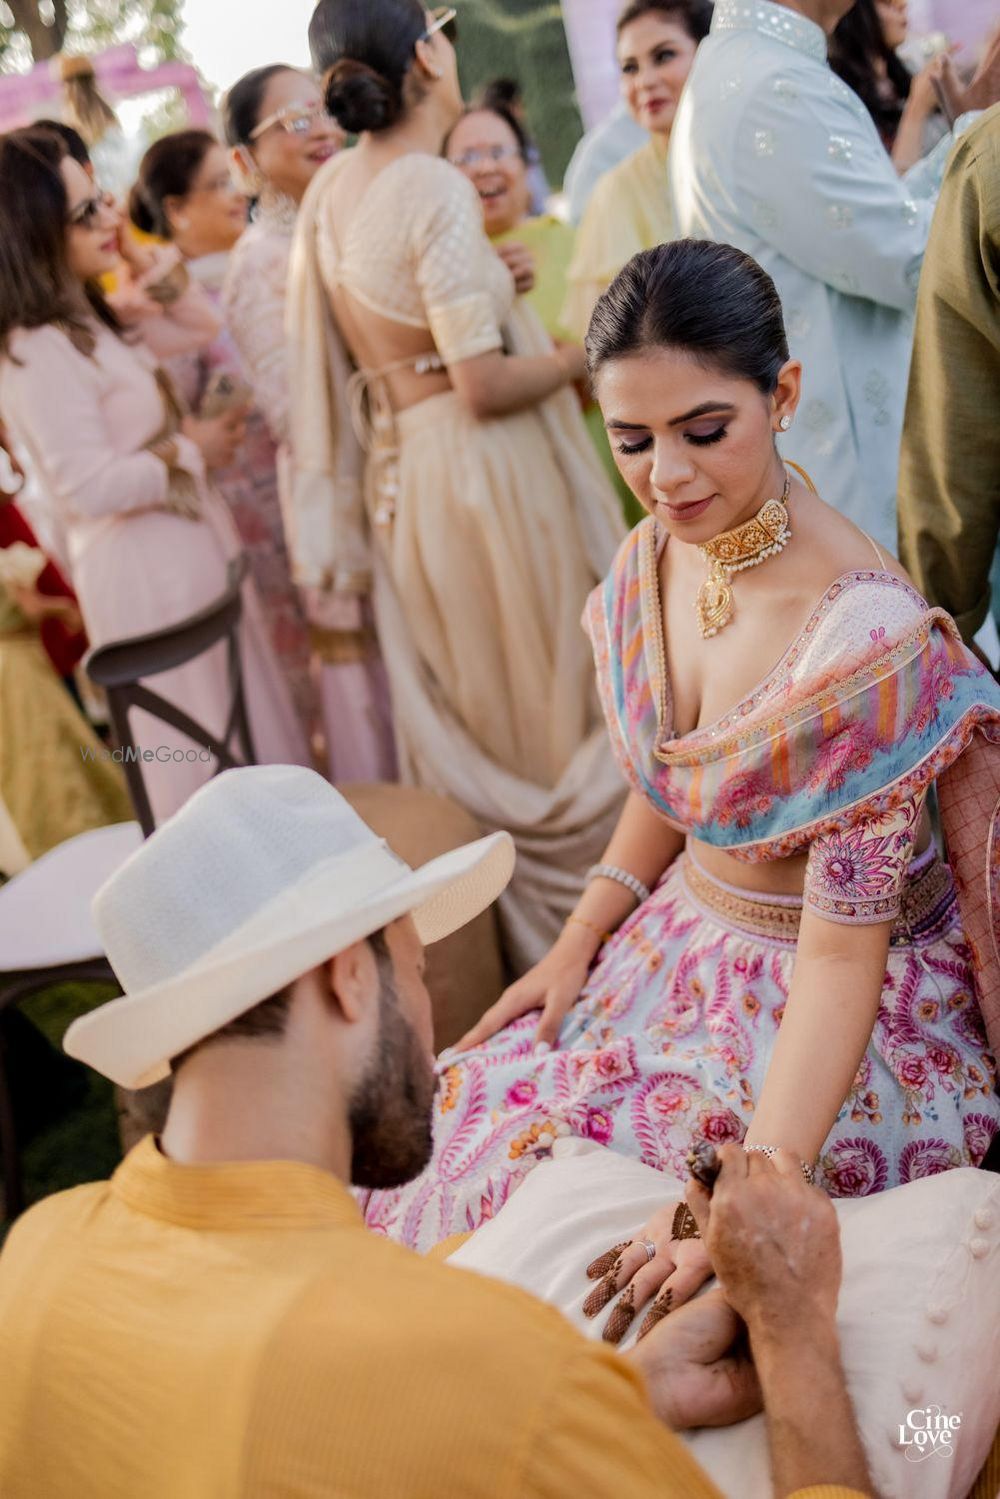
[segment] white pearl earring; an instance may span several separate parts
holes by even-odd
[[[781,431],[788,431],[792,424],[792,419],[790,415],[784,413],[781,417],[778,424]]]

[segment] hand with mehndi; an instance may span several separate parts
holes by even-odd
[[[669,1314],[690,1300],[714,1272],[691,1212],[684,1203],[674,1203],[656,1212],[632,1239],[612,1247],[587,1267],[587,1277],[598,1282],[582,1306],[585,1316],[596,1317],[614,1302],[604,1326],[603,1339],[609,1343],[619,1344],[639,1314],[644,1311],[638,1334],[640,1341]]]

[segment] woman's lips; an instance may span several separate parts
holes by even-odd
[[[324,162],[330,159],[335,153],[336,148],[331,144],[317,147],[307,153],[307,159],[320,163]]]
[[[646,99],[641,106],[644,111],[650,114],[657,114],[667,107],[671,101],[665,98]]]
[[[681,505],[672,505],[664,501],[657,501],[657,508],[663,512],[670,520],[677,522],[691,521],[701,516],[714,500],[717,497],[713,494],[700,501],[691,502]]]
[[[106,254],[118,254],[119,248],[117,237],[113,236],[100,244],[101,251]]]

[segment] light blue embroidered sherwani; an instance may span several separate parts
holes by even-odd
[[[792,356],[804,363],[803,398],[793,428],[781,447],[809,471],[823,497],[859,524],[889,550],[895,552],[897,473],[917,285],[936,195],[953,137],[947,138],[903,179],[897,175],[863,103],[827,66],[827,39],[818,25],[770,0],[717,0],[710,34],[699,49],[673,128],[668,171],[679,233],[734,244],[752,255],[772,275],[782,300]]]

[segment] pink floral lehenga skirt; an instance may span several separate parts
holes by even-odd
[[[651,897],[607,943],[579,1002],[564,1022],[557,1049],[537,1057],[532,1050],[537,1014],[527,1015],[471,1053],[441,1055],[433,1160],[419,1179],[400,1190],[370,1193],[365,1206],[368,1226],[423,1250],[450,1234],[473,1229],[493,1215],[560,1134],[586,1136],[675,1176],[685,1176],[684,1159],[693,1139],[741,1140],[754,1111],[789,992],[801,906],[795,898],[752,896],[716,881],[685,855],[672,865]],[[950,871],[931,851],[915,860],[904,891],[903,912],[894,929],[882,996],[872,1038],[848,1098],[821,1152],[816,1180],[834,1196],[861,1196],[952,1167],[979,1164],[1000,1124],[995,1065],[985,1042]]]

